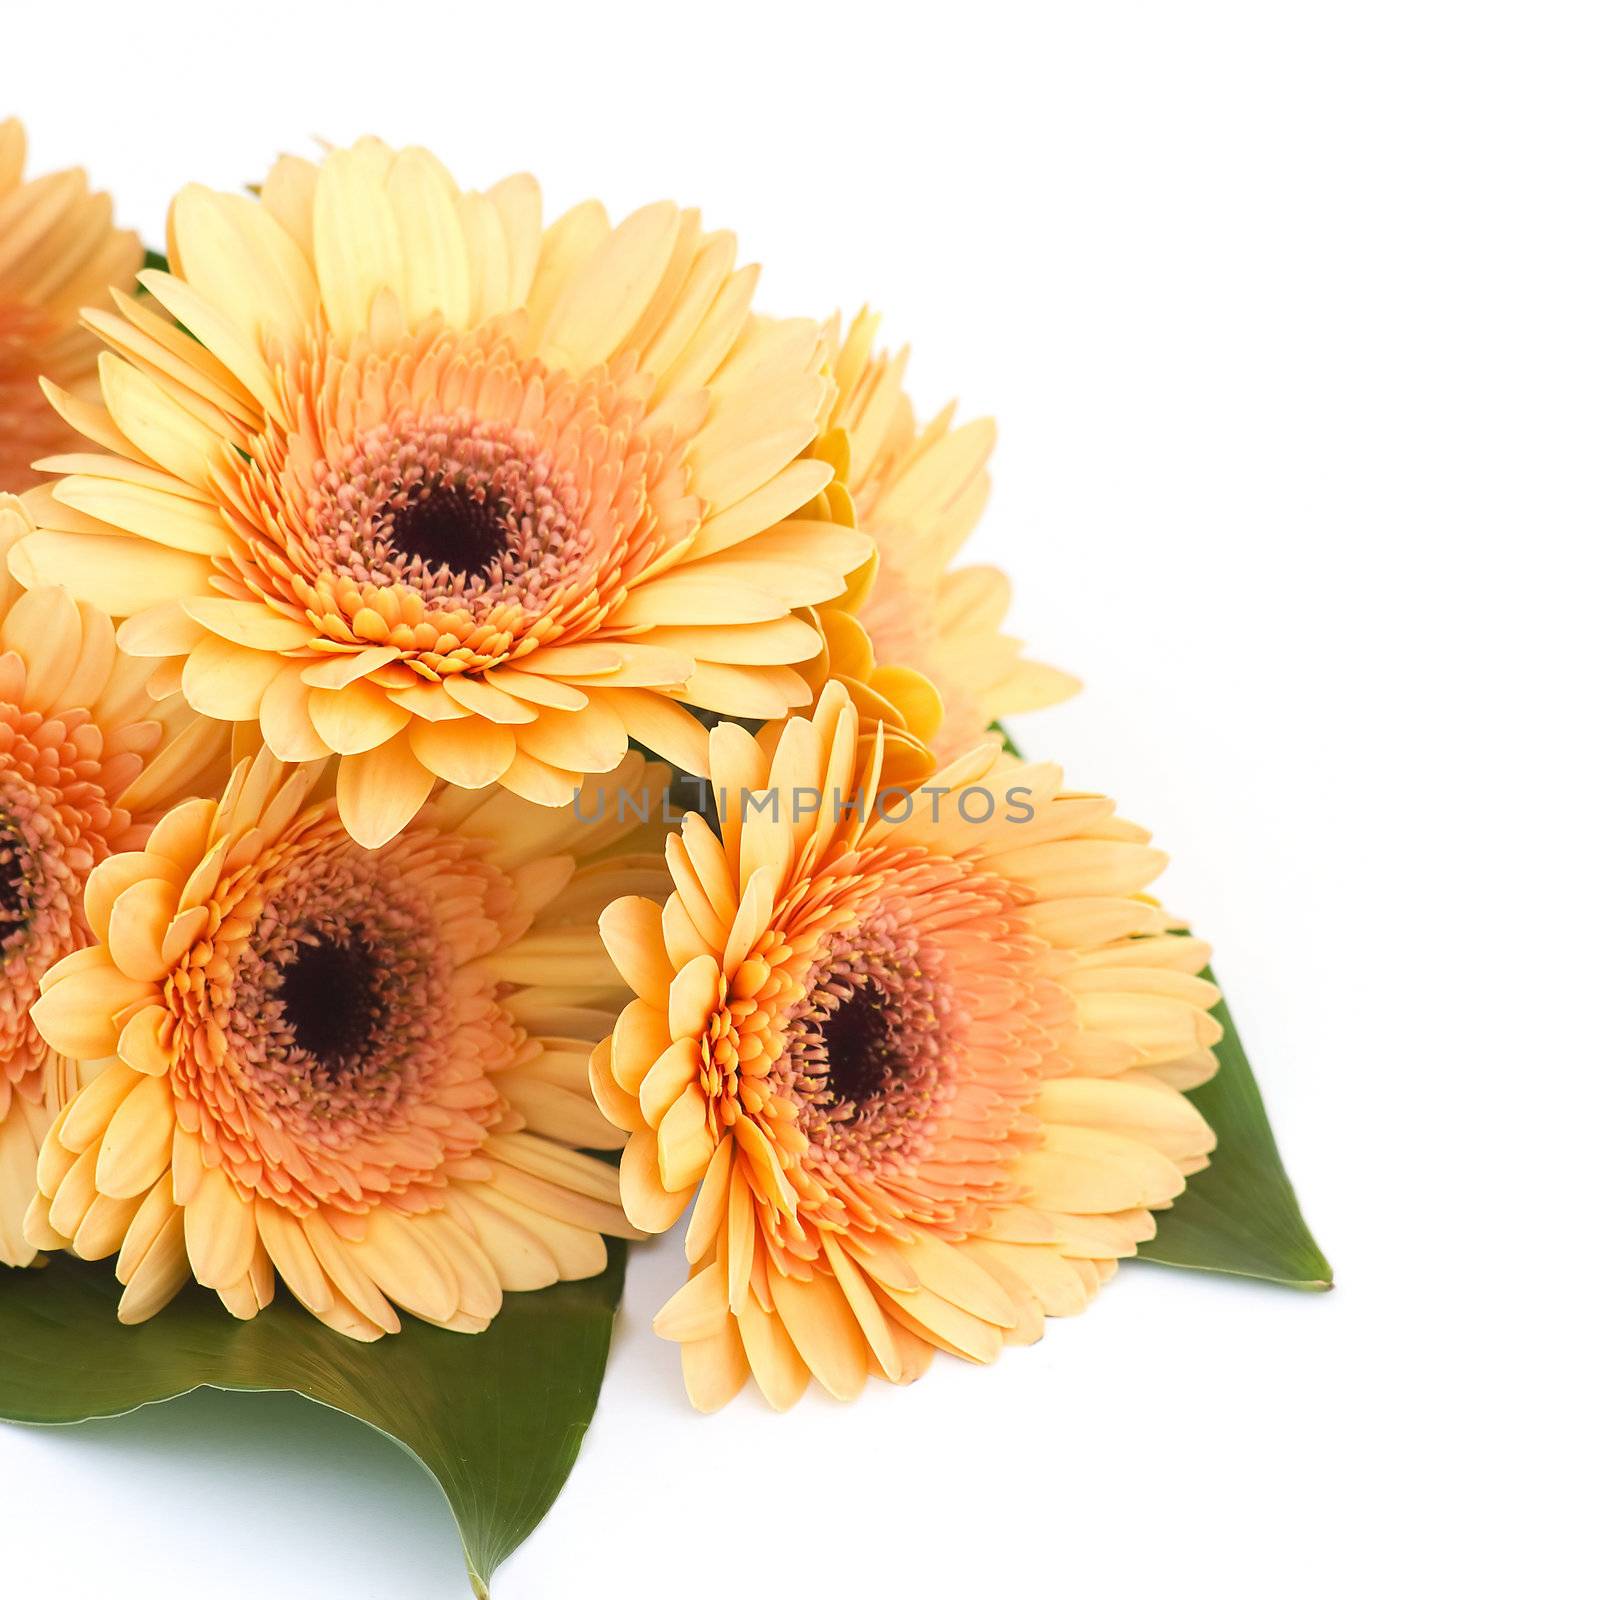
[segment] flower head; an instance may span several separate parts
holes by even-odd
[[[795,517],[831,478],[828,464],[803,457],[832,398],[818,325],[752,317],[753,268],[735,269],[732,236],[703,231],[697,213],[657,203],[614,225],[590,202],[542,229],[538,186],[527,176],[464,194],[432,155],[366,140],[321,164],[281,160],[255,200],[188,187],[175,199],[170,222],[173,271],[141,277],[166,317],[138,305],[102,325],[104,413],[75,418],[112,454],[76,465],[35,508],[42,531],[15,558],[26,583],[60,581],[126,615],[125,647],[154,656],[199,711],[260,726],[267,745],[285,762],[341,753],[339,811],[363,844],[380,845],[417,812],[436,777],[471,788],[499,783],[540,804],[565,805],[584,774],[614,769],[632,740],[703,772],[706,731],[681,703],[739,717],[777,717],[809,696],[793,665],[817,653],[817,632],[794,612],[838,594],[869,547],[854,530]]]
[[[604,1268],[603,1232],[626,1233],[613,1168],[574,1149],[616,1143],[585,1089],[585,1061],[622,1001],[594,928],[597,906],[618,889],[654,881],[656,858],[620,852],[636,823],[631,812],[595,805],[592,824],[498,791],[440,793],[390,844],[369,853],[343,831],[331,800],[316,800],[317,765],[287,770],[265,751],[240,763],[220,801],[196,799],[171,810],[138,853],[111,857],[91,875],[85,906],[95,942],[47,974],[34,1021],[55,1050],[94,1063],[96,1075],[63,1112],[44,1144],[28,1237],[94,1259],[116,1254],[124,1322],[156,1314],[192,1275],[244,1318],[271,1300],[277,1277],[325,1324],[360,1339],[398,1330],[396,1305],[451,1330],[478,1331],[497,1313],[504,1290],[527,1290]],[[659,796],[667,774],[632,754],[602,787]]]
[[[110,620],[56,588],[24,594],[4,572],[4,555],[29,526],[17,499],[0,494],[0,1264],[25,1266],[36,1253],[22,1232],[40,1142],[64,1100],[77,1086],[77,1064],[50,1049],[28,1017],[45,971],[89,941],[83,891],[91,870],[111,852],[138,849],[149,834],[153,819],[173,799],[213,780],[222,750],[219,730],[196,721],[181,705],[155,705],[146,689],[150,665],[117,653]]]
[[[600,922],[607,947],[636,996],[590,1062],[599,1103],[630,1134],[622,1165],[622,1203],[639,1228],[664,1231],[695,1201],[687,1242],[691,1276],[656,1319],[658,1332],[681,1343],[689,1395],[703,1409],[721,1405],[752,1375],[771,1404],[790,1405],[813,1376],[834,1395],[852,1397],[870,1374],[904,1382],[921,1374],[937,1347],[980,1362],[1041,1333],[1043,1317],[1079,1311],[1208,1157],[1213,1135],[1181,1092],[1214,1071],[1216,990],[1196,975],[1208,955],[1142,893],[1164,859],[1099,796],[1062,793],[1057,769],[999,762],[991,740],[911,795],[879,788],[880,738],[865,772],[857,765],[857,714],[842,686],[828,686],[813,717],[792,719],[770,759],[744,731],[726,724],[711,737],[721,836],[692,816],[666,847],[674,888],[664,907],[635,896],[608,907]]]
[[[41,391],[41,377],[59,390],[69,411],[94,391],[97,340],[78,324],[82,307],[109,308],[113,292],[131,291],[144,252],[133,232],[113,229],[109,196],[90,192],[82,170],[62,171],[23,182],[26,142],[20,122],[0,120],[0,491],[19,492],[36,482],[35,461],[53,451],[71,449],[75,430],[58,416]]]
[[[890,769],[918,776],[971,750],[997,719],[1055,703],[1077,691],[1077,681],[1052,667],[1022,659],[1020,643],[999,632],[1011,595],[1007,579],[995,567],[951,565],[976,522],[989,492],[987,463],[996,435],[989,420],[952,427],[954,405],[920,428],[902,384],[907,351],[890,356],[872,351],[878,319],[862,311],[840,341],[836,324],[828,330],[829,369],[839,386],[828,429],[843,440],[841,473],[853,506],[855,526],[872,538],[874,553],[869,571],[853,575],[847,593],[820,615],[835,673],[849,680],[865,726],[875,719],[885,723],[891,759],[897,743],[911,747]],[[913,758],[917,743],[933,753],[919,773]]]

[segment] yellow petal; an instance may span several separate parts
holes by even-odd
[[[103,534],[43,531],[25,537],[12,547],[9,559],[11,573],[28,588],[61,583],[78,599],[94,605],[116,618],[155,607],[180,596],[205,590],[212,568],[207,559],[131,537]]]
[[[660,1337],[680,1343],[711,1337],[720,1331],[728,1316],[724,1277],[713,1265],[691,1276],[657,1313],[652,1323],[652,1330]]]
[[[576,772],[608,772],[615,768],[627,753],[629,732],[615,708],[595,695],[582,711],[567,712],[554,709],[542,710],[537,722],[514,729],[516,747],[528,756],[552,766]]]
[[[499,780],[517,755],[517,740],[511,728],[471,716],[463,721],[430,722],[419,719],[410,723],[409,736],[412,753],[424,767],[447,782],[469,789],[480,789]]]
[[[339,690],[311,688],[308,703],[310,719],[317,733],[331,749],[343,755],[362,754],[375,748],[409,725],[411,714],[394,703],[382,689],[366,681],[359,681]]]
[[[297,1219],[269,1201],[258,1199],[255,1204],[255,1222],[261,1240],[273,1264],[292,1294],[315,1315],[324,1315],[333,1308],[334,1291]]]
[[[135,1268],[123,1280],[127,1286],[118,1306],[118,1321],[133,1326],[150,1319],[172,1300],[189,1279],[189,1267],[182,1214],[174,1211],[166,1220]]]
[[[162,979],[169,969],[163,954],[163,940],[178,908],[179,891],[176,885],[159,877],[146,877],[132,884],[117,897],[110,916],[107,938],[109,952],[119,968],[131,978],[152,982]]]
[[[377,1287],[397,1304],[431,1321],[446,1322],[457,1313],[460,1289],[448,1264],[426,1248],[410,1220],[381,1208],[368,1214],[366,1238],[347,1247],[351,1255],[370,1275]]]
[[[303,680],[303,664],[296,659],[281,663],[277,674],[262,696],[258,712],[262,735],[268,747],[280,759],[286,761],[307,761],[320,759],[332,753],[329,746],[316,731],[310,716],[310,688]]]
[[[219,193],[192,183],[179,191],[172,204],[169,224],[181,258],[184,280],[259,344],[265,334],[291,339],[316,322],[317,283],[302,249],[265,206],[244,197]]]
[[[208,484],[213,467],[222,467],[224,440],[177,403],[163,383],[124,359],[105,352],[99,361],[102,393],[113,420],[131,442],[147,456],[185,483],[201,486]]]
[[[647,1233],[665,1232],[677,1221],[693,1196],[692,1187],[669,1195],[660,1182],[657,1138],[652,1130],[633,1134],[623,1152],[619,1170],[622,1203],[628,1219],[634,1226]]]
[[[671,256],[680,214],[669,202],[646,206],[622,221],[570,286],[553,310],[545,331],[542,357],[550,364],[577,371],[601,364],[613,354],[649,303]]]
[[[701,1180],[715,1150],[716,1137],[710,1126],[706,1097],[697,1084],[687,1087],[663,1117],[657,1131],[659,1146],[658,1161],[663,1188],[671,1194],[689,1190]]]
[[[18,595],[0,623],[0,651],[15,652],[25,664],[30,687],[38,685],[36,692],[64,680],[75,666],[82,640],[82,625],[77,607],[64,589],[52,587]]]
[[[196,1281],[215,1291],[225,1287],[247,1273],[258,1242],[254,1212],[238,1195],[222,1168],[212,1168],[200,1182],[200,1187],[184,1208],[184,1240]]]
[[[642,1115],[637,1101],[633,1096],[623,1093],[616,1083],[611,1070],[612,1040],[606,1039],[596,1045],[590,1058],[589,1071],[590,1090],[603,1114],[615,1127],[629,1132],[640,1131],[648,1125]]]
[[[214,635],[207,635],[197,642],[183,665],[182,683],[185,700],[204,715],[228,721],[247,721],[256,719],[264,695],[281,669],[281,658],[269,653],[242,648]]]
[[[1163,1204],[1175,1198],[1184,1188],[1183,1176],[1169,1159],[1151,1147],[1134,1140],[1088,1128],[1060,1127],[1053,1131],[1050,1149],[1029,1152],[1018,1161],[1017,1176],[1023,1186],[1023,1201],[1064,1211],[1087,1213],[1118,1211]]]
[[[656,755],[694,776],[705,777],[710,773],[709,732],[695,717],[665,696],[642,689],[605,690],[604,699],[621,718],[627,734]]]
[[[672,1041],[668,1020],[664,1012],[642,999],[634,999],[618,1015],[612,1039],[611,1064],[612,1074],[623,1093],[636,1098],[645,1076],[657,1059]]]
[[[752,1374],[764,1397],[775,1410],[786,1411],[797,1402],[809,1383],[810,1372],[780,1320],[751,1299],[737,1315],[738,1326]]]
[[[145,485],[121,482],[108,478],[73,475],[54,484],[52,493],[56,504],[67,506],[103,523],[167,547],[207,557],[223,556],[229,549],[228,528],[216,510],[184,495]]]
[[[374,296],[382,289],[401,289],[406,270],[397,220],[379,169],[358,150],[341,150],[328,155],[318,176],[313,208],[315,268],[329,325],[336,338],[351,338],[365,331]]]
[[[1139,1141],[1175,1160],[1214,1149],[1217,1139],[1188,1098],[1162,1085],[1144,1085],[1117,1079],[1066,1078],[1047,1081],[1041,1090],[1035,1112],[1048,1122],[1100,1129]]]
[[[607,951],[624,981],[641,997],[665,1001],[675,974],[667,954],[661,928],[661,908],[651,901],[639,896],[629,896],[613,902],[599,916],[599,930]]]
[[[804,1283],[776,1271],[769,1271],[768,1280],[774,1307],[801,1358],[828,1392],[841,1401],[854,1399],[865,1386],[867,1374],[867,1345],[860,1327],[838,1284],[830,1277],[819,1274]]]
[[[700,1039],[687,1037],[675,1041],[658,1058],[645,1076],[639,1090],[638,1109],[649,1126],[657,1126],[690,1085],[698,1081],[702,1070]]]
[[[732,1315],[726,1315],[717,1332],[707,1338],[686,1343],[680,1348],[685,1387],[691,1402],[700,1412],[713,1412],[729,1402],[742,1388],[750,1371],[738,1325]]]
[[[117,970],[103,950],[97,963],[79,967],[43,992],[30,1011],[36,1026],[50,1046],[67,1056],[82,1060],[110,1056],[115,1052],[119,1028],[115,1019],[119,1012],[154,993],[150,985]]]
[[[140,1080],[133,1071],[119,1062],[114,1062],[79,1091],[65,1109],[56,1129],[56,1136],[67,1149],[80,1152],[102,1137],[114,1114]],[[16,1118],[19,1126],[24,1119]]]
[[[101,1143],[95,1181],[100,1192],[118,1198],[141,1196],[166,1172],[172,1163],[175,1113],[170,1086],[165,1079],[141,1076],[113,1115]]]
[[[900,1381],[902,1371],[899,1348],[891,1325],[857,1265],[838,1245],[830,1232],[822,1235],[823,1250],[839,1287],[867,1345],[890,1382]]]
[[[545,1287],[561,1277],[558,1263],[529,1221],[529,1213],[506,1197],[500,1196],[488,1185],[466,1185],[455,1200],[479,1244],[494,1265],[501,1285],[511,1292],[525,1292]]]
[[[387,188],[399,233],[404,281],[403,299],[411,326],[415,326],[431,313],[438,312],[450,326],[464,327],[471,313],[471,278],[466,245],[458,219],[456,186],[440,162],[425,150],[410,148],[399,153],[389,173]]]
[[[709,953],[697,956],[674,975],[670,985],[668,1011],[670,1032],[675,1040],[698,1039],[713,1012],[723,998],[724,986],[717,959]]]
[[[249,649],[265,651],[288,651],[305,647],[316,637],[315,630],[303,618],[291,617],[261,603],[206,595],[188,597],[181,602],[183,613],[211,632]]]

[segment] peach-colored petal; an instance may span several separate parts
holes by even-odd
[[[20,493],[38,481],[32,463],[54,451],[70,448],[75,434],[41,391],[41,377],[76,397],[93,391],[96,341],[78,322],[84,307],[109,307],[112,288],[131,289],[144,252],[133,232],[114,229],[108,197],[91,193],[82,171],[64,171],[24,180],[26,141],[20,122],[0,120],[0,214],[4,214],[4,245],[0,247],[0,492]]]

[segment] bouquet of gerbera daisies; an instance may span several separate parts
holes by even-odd
[[[0,1311],[0,1411],[35,1422],[102,1414],[199,1384],[299,1388],[388,1428],[432,1464],[458,1508],[478,1581],[547,1508],[475,1483],[465,1406],[512,1418],[530,1383],[546,1396],[518,1448],[558,1484],[595,1401],[625,1250],[685,1219],[686,1279],[656,1316],[701,1409],[754,1385],[771,1405],[917,1379],[940,1351],[984,1363],[1086,1305],[1128,1256],[1325,1285],[1197,940],[1149,892],[1164,859],[1110,801],[1012,748],[999,724],[1077,687],[1002,633],[1008,585],[997,570],[953,564],[985,501],[991,425],[918,420],[871,316],[824,322],[759,314],[732,236],[665,202],[614,222],[593,202],[546,223],[531,176],[464,193],[432,154],[373,141],[272,167],[257,194],[177,193],[166,256],[149,261],[73,173],[22,182],[22,134],[0,128],[0,853],[0,1262]]]

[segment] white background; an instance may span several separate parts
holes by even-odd
[[[748,1396],[712,1420],[691,1413],[648,1318],[683,1270],[676,1240],[637,1253],[600,1413],[566,1494],[496,1583],[499,1600],[603,1594],[1094,1596],[1592,1593],[1595,1109],[1595,563],[1600,413],[1600,50],[1589,9],[1520,4],[961,6],[548,7],[168,4],[7,12],[2,97],[28,120],[39,168],[84,161],[152,243],[180,181],[238,186],[279,150],[371,132],[432,145],[471,183],[532,167],[554,207],[598,192],[616,214],[662,194],[699,204],[767,266],[761,305],[789,314],[873,302],[914,349],[913,392],[930,412],[951,393],[1002,422],[994,498],[971,552],[1016,574],[1015,629],[1089,683],[1076,703],[1018,724],[1026,747],[1063,756],[1073,781],[1113,792],[1174,854],[1164,893],[1211,939],[1292,1170],[1340,1285],[1320,1298],[1134,1266],[1089,1314],[986,1370],[941,1360],[922,1385],[773,1416]],[[445,1508],[420,1472],[373,1434],[293,1399],[197,1397],[126,1420],[56,1433],[0,1430],[0,1594],[448,1600],[465,1592]]]

